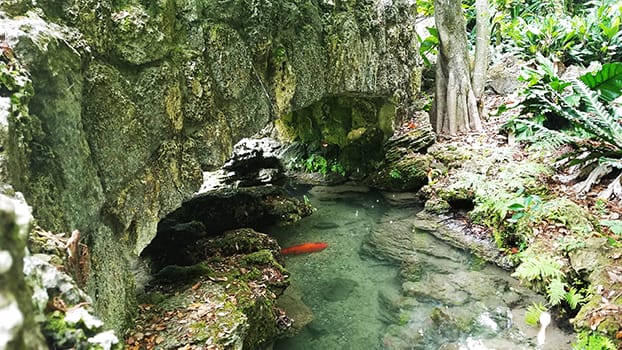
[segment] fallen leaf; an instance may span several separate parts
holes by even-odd
[[[592,330],[596,330],[601,322],[605,319],[605,317],[601,315],[593,315],[590,319],[590,327]]]

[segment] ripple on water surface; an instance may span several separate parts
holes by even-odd
[[[534,349],[537,329],[524,325],[525,306],[543,299],[520,287],[505,271],[483,263],[440,242],[430,235],[413,229],[417,208],[400,209],[388,207],[378,195],[363,193],[340,194],[339,198],[331,200],[308,196],[318,212],[292,226],[271,228],[267,231],[278,239],[281,246],[285,247],[307,242],[326,242],[330,246],[323,251],[311,254],[286,257],[286,268],[291,272],[291,285],[288,292],[297,293],[313,314],[313,320],[295,337],[278,340],[274,346],[274,350],[392,349]],[[570,348],[571,335],[562,332],[553,326],[547,330],[547,343],[543,349],[561,349]]]

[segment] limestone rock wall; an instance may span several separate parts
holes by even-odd
[[[23,262],[27,237],[32,219],[30,207],[22,200],[18,198],[12,198],[0,193],[0,240],[1,244],[0,249],[0,318],[2,322],[0,329],[0,349],[47,349],[42,335],[34,319],[33,305],[30,295],[24,292],[28,290],[23,271]]]
[[[328,98],[339,96],[384,99],[396,110],[389,114],[397,118],[404,115],[420,84],[414,27],[414,0],[261,0],[203,1],[189,0],[129,1],[95,0],[38,1],[35,9],[30,1],[10,0],[0,3],[0,33],[4,33],[0,72],[5,77],[21,70],[30,81],[34,94],[10,100],[13,107],[0,109],[8,117],[9,131],[8,139],[9,179],[26,197],[41,225],[55,231],[81,230],[89,247],[92,261],[88,289],[104,319],[119,330],[125,326],[133,296],[130,262],[154,238],[157,222],[200,187],[203,171],[217,169],[230,154],[233,144],[243,137],[253,135],[273,120]],[[0,89],[4,98],[16,91]]]

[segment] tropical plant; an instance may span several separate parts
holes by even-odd
[[[565,301],[571,309],[575,309],[584,300],[584,296],[566,282],[566,276],[562,269],[562,265],[554,258],[537,255],[525,252],[521,254],[521,263],[512,275],[513,276],[526,281],[533,285],[536,289],[545,290],[549,303],[553,306],[558,305]]]
[[[537,2],[521,4],[521,0],[509,2],[499,1],[498,11],[493,17],[493,42],[504,52],[508,51],[517,54],[527,60],[537,53],[554,57],[558,61],[566,65],[577,63],[582,64],[587,62],[596,61],[604,63],[622,59],[622,31],[620,31],[620,2],[613,0],[587,2],[585,6],[574,9],[574,15],[566,14],[560,9],[550,6],[552,2]]]
[[[572,25],[579,40],[572,48],[569,53],[569,56],[573,57],[575,62],[580,62],[599,61],[604,63],[622,59],[622,32],[620,29],[621,6],[619,1],[613,0],[606,0],[604,1],[589,1],[585,10],[575,16],[572,21]]]
[[[509,121],[504,127],[518,134],[517,138],[548,147],[558,149],[567,144],[570,148],[560,159],[559,164],[572,172],[572,176],[566,177],[564,181],[585,180],[574,187],[579,194],[585,194],[602,178],[611,173],[618,173],[622,166],[622,119],[616,110],[607,106],[607,102],[620,96],[619,88],[622,84],[622,67],[620,63],[606,64],[598,72],[586,74],[574,81],[565,81],[557,77],[552,69],[551,61],[540,56],[537,61],[541,63],[538,68],[527,71],[525,78],[529,87],[525,100],[520,104],[523,108],[519,117]],[[614,196],[622,198],[622,186],[620,182],[622,175],[618,175],[599,196],[605,199]]]
[[[520,108],[520,112],[518,116],[512,118],[502,126],[502,130],[510,132],[520,141],[524,141],[528,140],[546,123],[547,126],[554,129],[560,129],[559,118],[557,118],[549,105],[551,102],[557,102],[557,96],[561,95],[572,83],[563,80],[558,76],[554,61],[537,53],[533,61],[535,67],[531,68],[524,68],[518,80],[525,84],[525,88],[522,94],[524,97],[520,104],[508,107],[503,104],[500,108],[500,112],[513,108]],[[571,96],[568,101],[573,101]],[[530,123],[524,123],[526,119]]]
[[[334,160],[329,160],[323,156],[319,154],[311,154],[310,156],[302,161],[303,168],[309,172],[317,172],[324,175],[328,174],[330,172],[336,173],[345,176],[345,170],[342,165],[338,162]]]
[[[622,95],[622,62],[615,62],[613,63],[604,64],[601,69],[595,72],[585,74],[580,77],[580,80],[584,83],[591,89],[597,91],[599,94],[599,99],[609,104]]]
[[[417,38],[419,42],[419,52],[420,56],[423,60],[424,64],[429,67],[433,66],[432,62],[430,61],[429,57],[437,55],[438,51],[439,40],[438,31],[435,27],[425,27],[429,34],[424,40],[421,36],[417,34]]]
[[[526,244],[528,240],[532,237],[533,227],[535,223],[543,219],[543,213],[548,207],[548,203],[544,202],[538,195],[532,194],[528,195],[524,194],[524,189],[512,193],[508,192],[497,192],[493,199],[487,199],[477,205],[470,213],[470,217],[473,221],[484,225],[492,230],[493,237],[498,248],[502,249],[513,248],[517,248],[522,249]]]
[[[543,312],[547,311],[547,308],[540,303],[534,303],[526,308],[525,321],[528,325],[532,326],[536,326],[538,324],[540,317]]]
[[[613,350],[617,349],[615,343],[610,339],[603,335],[593,332],[587,331],[583,331],[577,334],[577,341],[573,345],[573,350]]]

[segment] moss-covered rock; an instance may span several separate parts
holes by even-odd
[[[158,234],[144,250],[142,255],[150,258],[156,268],[171,264],[186,265],[199,262],[198,258],[190,254],[181,254],[187,250],[196,251],[197,241],[216,237],[227,231],[244,227],[250,227],[258,229],[271,225],[293,223],[312,213],[313,207],[301,200],[287,196],[282,188],[272,186],[232,189],[224,189],[204,193],[196,196],[171,213],[160,222],[157,229]],[[254,252],[258,246],[268,245],[276,250],[276,242],[262,239],[251,229],[239,229],[234,236],[226,233],[215,242],[222,246],[216,247],[226,254]]]
[[[8,177],[33,206],[36,218],[48,229],[65,233],[79,228],[90,251],[91,275],[86,284],[102,317],[119,331],[128,324],[134,288],[128,266],[156,235],[157,223],[200,187],[202,172],[220,167],[239,138],[255,134],[271,121],[315,105],[342,99],[345,113],[328,114],[332,119],[320,124],[318,142],[326,137],[344,146],[344,158],[360,162],[381,157],[374,144],[388,135],[396,118],[404,118],[419,86],[413,3],[400,1],[327,4],[307,0],[256,2],[243,1],[161,1],[153,3],[104,0],[48,1],[33,2],[14,0],[0,3],[0,25],[16,62],[1,62],[26,67],[32,86],[30,93],[12,101],[12,110],[23,111],[9,116]]]
[[[612,338],[616,338],[622,324],[622,318],[620,314],[622,307],[622,299],[619,292],[622,285],[622,270],[619,266],[619,260],[622,255],[622,247],[611,247],[606,238],[594,237],[584,240],[582,245],[572,250],[568,254],[571,267],[588,281],[591,286],[589,298],[576,315],[574,325],[578,329],[592,329],[607,335]]]
[[[417,191],[427,184],[430,178],[428,174],[439,166],[434,163],[433,157],[426,153],[427,148],[435,141],[435,136],[428,122],[424,122],[421,126],[400,135],[391,137],[386,143],[384,147],[385,150],[384,161],[381,167],[370,176],[367,180],[371,186],[384,190],[395,191]]]
[[[169,265],[158,272],[148,288],[144,300],[156,304],[140,310],[136,328],[125,341],[131,345],[148,345],[154,343],[164,347],[180,347],[186,345],[212,344],[219,349],[260,349],[288,330],[292,323],[276,305],[276,301],[288,285],[287,272],[279,262],[278,243],[268,236],[250,229],[240,229],[227,232],[223,235],[198,242],[194,250],[189,252],[199,263],[188,266]],[[145,326],[154,328],[154,337],[148,338],[141,335]],[[165,317],[171,318],[176,327],[160,325]]]
[[[3,242],[0,252],[0,314],[4,323],[0,331],[0,348],[7,349],[47,349],[45,343],[35,319],[32,300],[32,291],[25,281],[23,271],[24,265],[23,261],[27,238],[32,218],[30,209],[24,201],[15,199],[0,193],[0,236]]]

